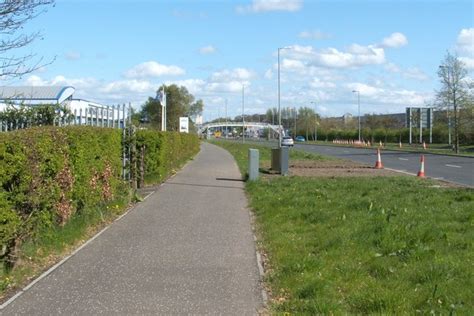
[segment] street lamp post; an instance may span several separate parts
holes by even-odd
[[[244,110],[244,84],[242,84],[242,141],[244,144],[245,140],[245,127]]]
[[[228,132],[227,121],[227,97],[225,100],[225,138],[227,139]]]
[[[314,110],[315,120],[314,135],[313,140],[316,141],[317,141],[317,121],[316,106],[316,102],[312,101],[309,103],[314,104]]]
[[[449,98],[448,101],[446,105],[446,111],[448,122],[448,144],[451,145],[451,123],[449,111]],[[442,65],[438,67],[447,71],[447,74],[448,83],[449,87],[451,85],[450,80],[450,68],[447,66]]]
[[[280,96],[280,54],[280,50],[285,49],[290,49],[290,47],[280,47],[282,48],[278,48],[278,114],[279,134],[279,148],[281,148],[282,135],[281,120],[281,115]]]
[[[360,91],[358,90],[354,90],[351,92],[359,94],[358,95],[358,137],[359,143],[361,140],[361,126],[360,109]]]

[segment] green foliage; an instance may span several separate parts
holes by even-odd
[[[50,127],[33,128],[0,134],[0,292],[33,276],[35,269],[49,263],[48,256],[60,255],[62,251],[88,234],[92,228],[108,221],[122,211],[131,200],[136,201],[139,196],[131,194],[129,184],[122,181],[122,148],[131,148],[133,153],[140,153],[140,148],[145,148],[145,175],[148,183],[155,183],[163,180],[199,151],[199,139],[194,135],[171,132],[158,132],[151,130],[140,130],[134,136],[122,138],[122,130],[84,126]],[[17,261],[18,258],[29,259]],[[135,151],[134,143],[138,147]]]
[[[123,184],[120,180],[121,168],[121,135],[120,130],[85,127],[74,127],[60,128],[48,127],[46,128],[35,128],[0,134],[0,233],[1,248],[17,248],[19,244],[26,240],[36,240],[40,235],[58,227],[63,227],[74,215],[95,211],[97,207],[111,202],[123,193]],[[4,260],[14,262],[16,254],[11,254]],[[3,253],[10,253],[16,249],[6,249]]]
[[[66,123],[70,121],[73,116],[70,110],[63,106],[56,104],[48,104],[31,106],[21,105],[15,105],[9,104],[5,110],[0,113],[0,120],[6,125],[9,130],[12,130],[36,126],[47,126],[58,125],[61,123]]]
[[[192,116],[202,113],[204,105],[202,100],[195,100],[195,97],[183,86],[172,85],[164,86],[166,94],[166,111],[167,131],[179,131],[179,117]],[[156,98],[149,97],[147,101],[142,107],[140,116],[143,123],[147,124],[153,128],[161,128],[162,105]],[[163,86],[158,89],[158,93],[163,90]]]
[[[137,130],[136,135],[137,148],[140,149],[144,147],[145,153],[144,157],[145,163],[145,184],[158,183],[167,178],[170,174],[174,172],[185,162],[194,156],[199,150],[199,140],[196,135],[176,132],[158,132],[154,130]]]

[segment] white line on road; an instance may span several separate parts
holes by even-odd
[[[455,165],[447,164],[444,166],[455,168],[463,168],[461,166]]]
[[[397,159],[407,161],[410,159],[404,158],[399,158]]]
[[[349,153],[349,151],[348,150],[344,150],[344,153]]]

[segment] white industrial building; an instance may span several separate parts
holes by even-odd
[[[75,88],[71,86],[4,86],[0,88],[0,112],[4,111],[8,106],[15,106],[19,105],[30,106],[49,104],[55,104],[63,106],[69,109],[74,116],[72,124],[77,125],[89,125],[107,127],[124,127],[124,119],[129,118],[129,106],[121,105],[112,106],[104,105],[95,102],[79,99],[75,99],[73,96]]]

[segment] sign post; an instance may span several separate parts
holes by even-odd
[[[189,133],[189,118],[187,117],[180,117],[179,120],[179,130],[180,132]]]

